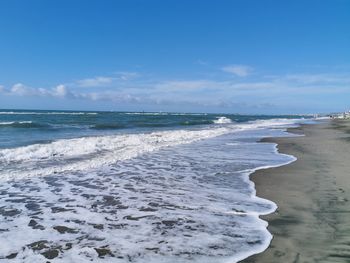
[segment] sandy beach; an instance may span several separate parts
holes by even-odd
[[[255,255],[243,261],[247,263],[258,262],[266,262],[271,263],[276,262],[350,262],[350,222],[349,218],[350,208],[350,164],[349,160],[350,152],[350,121],[325,121],[315,125],[303,125],[299,128],[290,129],[289,132],[306,135],[302,137],[267,139],[263,141],[278,143],[279,152],[296,156],[298,160],[286,166],[258,171],[250,177],[255,182],[258,196],[272,200],[279,206],[276,212],[263,218],[269,222],[269,230],[274,236],[269,248],[261,254]]]

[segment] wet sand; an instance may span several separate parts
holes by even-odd
[[[251,178],[255,182],[258,196],[274,201],[279,207],[276,212],[263,218],[269,222],[269,230],[274,237],[269,248],[262,253],[251,257],[241,262],[250,263],[277,263],[326,262],[350,262],[350,130],[350,121],[333,120],[314,125],[304,125],[299,128],[290,129],[290,132],[306,135],[302,137],[270,139],[264,140],[278,143],[279,152],[295,155],[298,159],[296,162],[282,167],[257,171]]]

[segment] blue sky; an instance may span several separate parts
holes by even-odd
[[[350,107],[350,0],[303,1],[241,0],[198,1],[194,0],[95,1],[65,0],[56,1],[34,0],[1,0],[0,5],[0,108],[95,110],[175,111],[249,113],[304,113],[342,111]]]

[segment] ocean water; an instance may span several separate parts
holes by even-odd
[[[294,157],[278,153],[276,144],[268,143],[258,143],[259,139],[266,137],[293,136],[285,132],[286,128],[310,121],[299,116],[256,116],[167,113],[102,112],[34,111],[1,110],[0,118],[0,262],[136,262],[235,262],[267,249],[272,237],[266,228],[268,224],[258,216],[273,212],[277,206],[271,201],[256,197],[253,183],[248,178],[254,170],[282,165],[295,161]]]

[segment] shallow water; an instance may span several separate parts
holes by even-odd
[[[266,223],[256,216],[272,212],[276,207],[274,203],[255,197],[255,191],[247,176],[253,170],[260,167],[280,165],[295,160],[291,157],[277,154],[274,144],[256,143],[243,134],[230,134],[190,144],[170,147],[146,154],[99,169],[81,172],[68,172],[5,182],[0,186],[1,199],[0,203],[2,220],[0,224],[0,239],[2,244],[0,256],[5,257],[17,252],[16,261],[37,262],[44,259],[42,255],[49,257],[57,255],[55,262],[77,261],[81,262],[100,259],[98,252],[106,258],[114,257],[113,262],[172,262],[176,261],[207,262],[234,262],[250,254],[264,250],[270,242],[271,236],[266,229]]]
[[[13,262],[92,262],[222,262],[236,262],[252,254],[261,252],[270,244],[271,236],[259,215],[273,212],[277,207],[273,202],[256,197],[254,187],[248,175],[257,169],[281,165],[294,161],[294,157],[278,153],[274,144],[256,142],[264,137],[289,135],[283,130],[301,121],[284,119],[260,120],[237,124],[219,118],[219,124],[186,129],[175,129],[128,132],[77,138],[67,138],[0,150],[0,218],[0,260]]]

